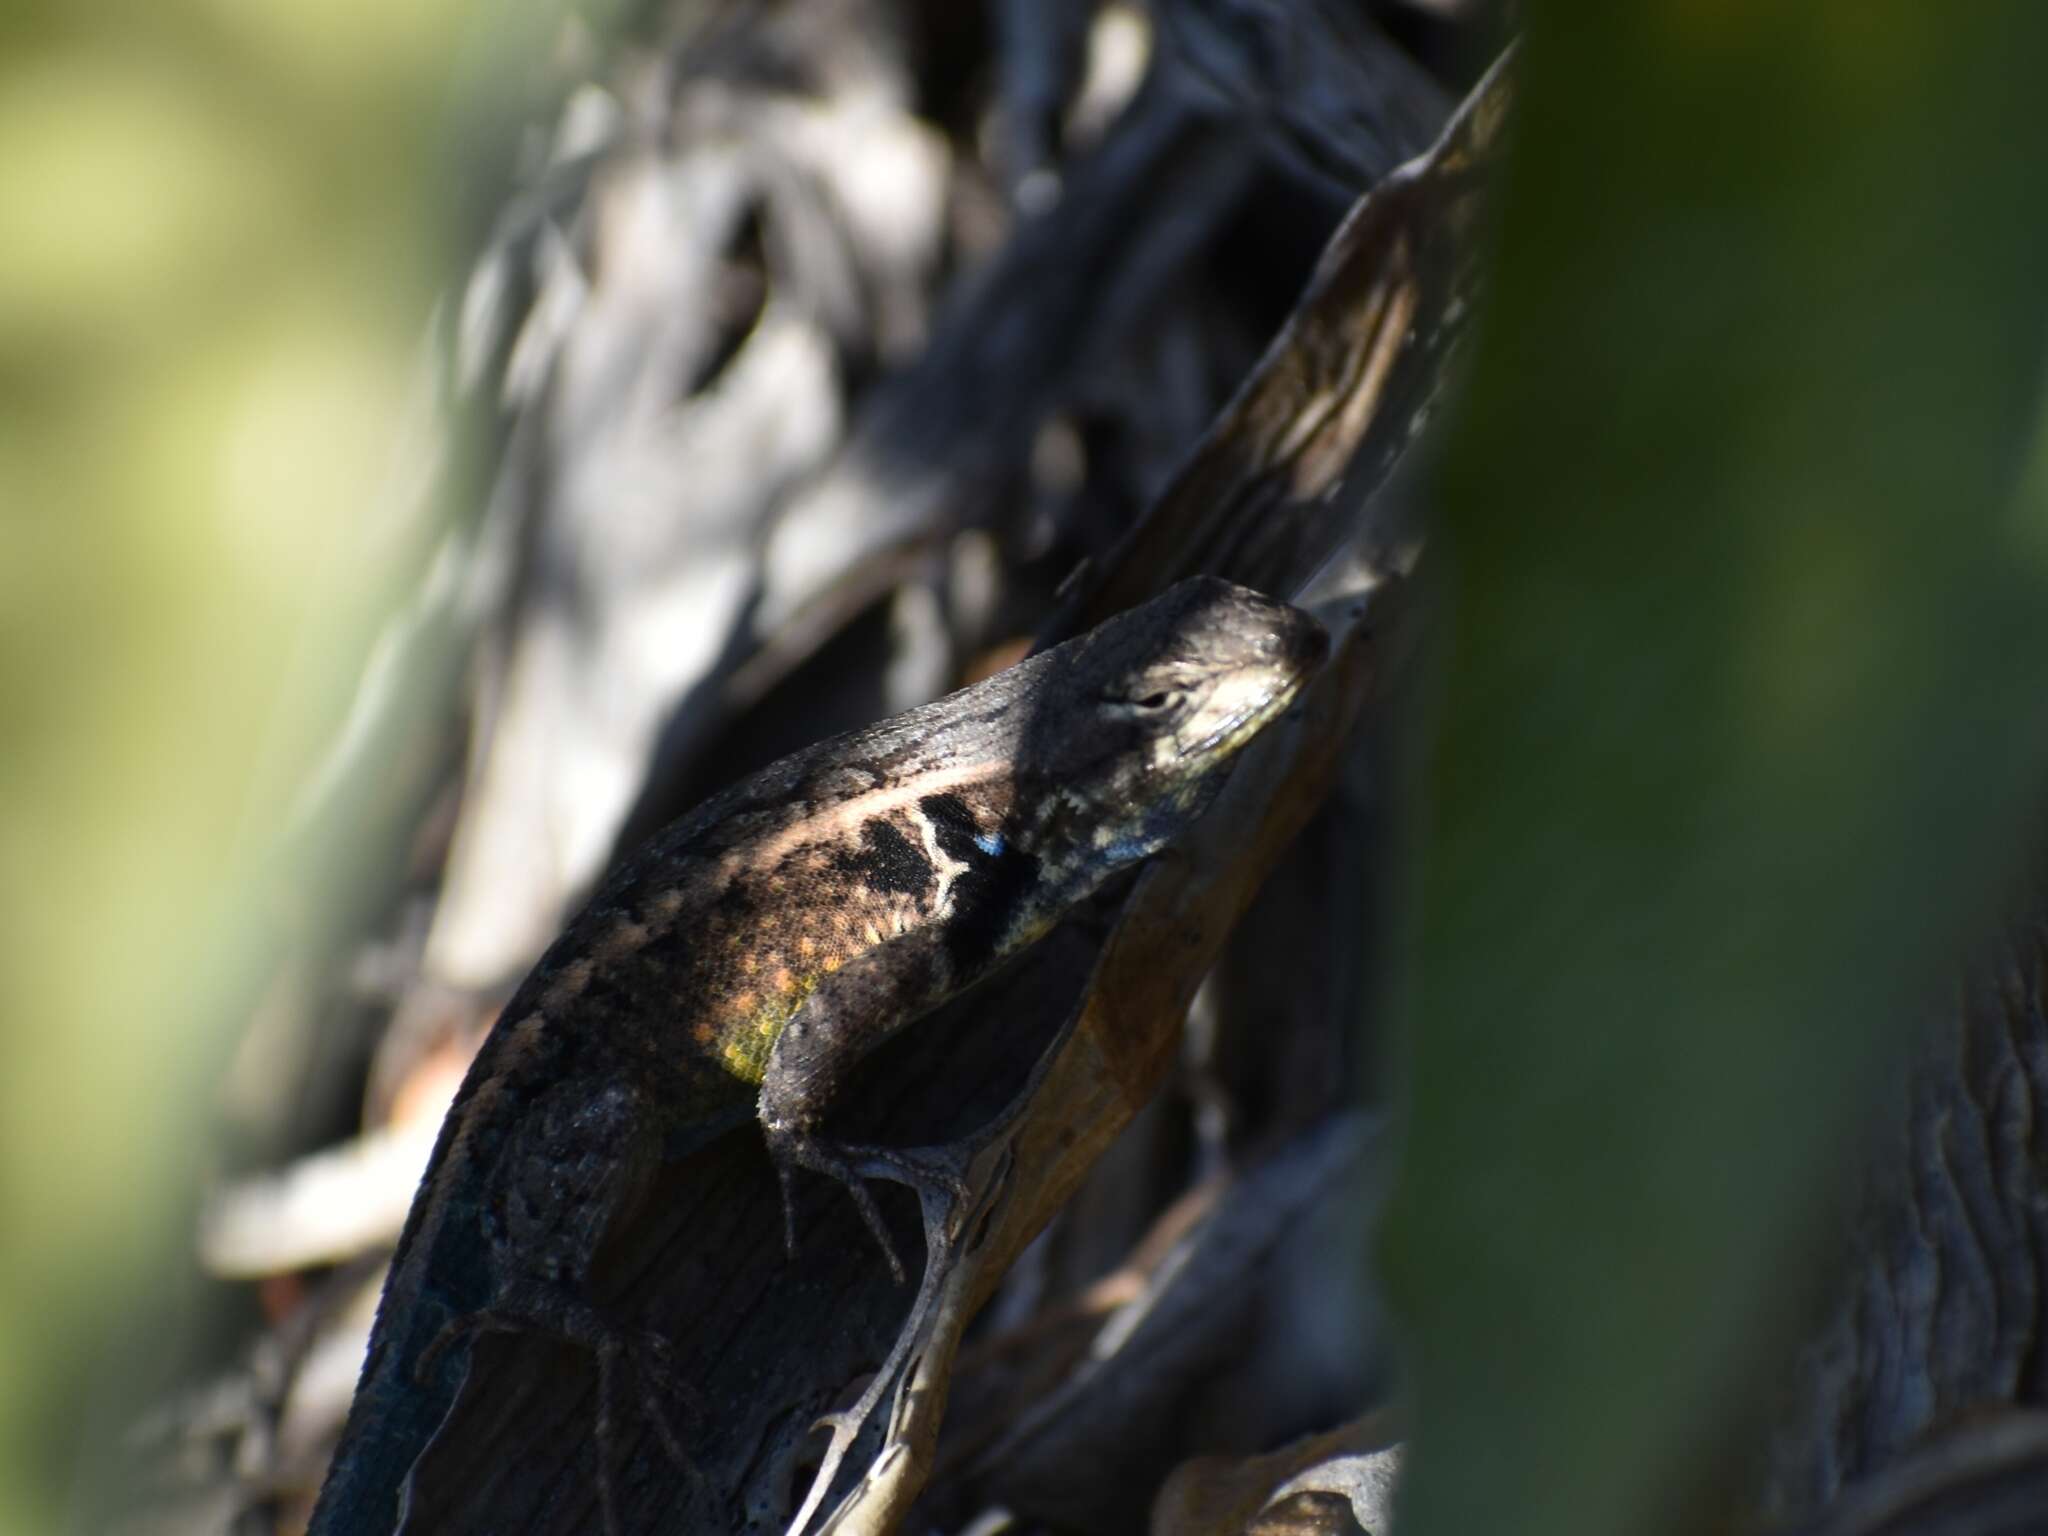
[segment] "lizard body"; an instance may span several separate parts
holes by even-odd
[[[597,1445],[607,1526],[615,1526],[605,1467],[616,1365],[640,1371],[651,1418],[673,1457],[686,1460],[661,1403],[689,1400],[688,1385],[670,1379],[663,1339],[603,1314],[584,1293],[591,1256],[653,1170],[757,1118],[784,1180],[799,1166],[843,1182],[897,1273],[902,1274],[864,1181],[875,1176],[925,1187],[944,1176],[910,1156],[828,1143],[815,1130],[840,1083],[870,1048],[997,968],[1117,872],[1156,851],[1203,809],[1238,750],[1289,704],[1323,653],[1322,631],[1298,610],[1214,580],[1200,579],[951,697],[779,760],[671,825],[613,873],[514,993],[478,1053],[451,1108],[395,1254],[354,1405],[310,1529],[313,1536],[392,1530],[402,1519],[404,1475],[433,1435],[450,1394],[422,1390],[466,1336],[481,1331],[549,1333],[591,1350],[599,1366]]]

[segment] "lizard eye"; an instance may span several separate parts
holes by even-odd
[[[1177,687],[1154,688],[1142,693],[1118,690],[1107,693],[1104,701],[1120,713],[1135,715],[1154,715],[1179,707],[1185,698],[1185,692]]]

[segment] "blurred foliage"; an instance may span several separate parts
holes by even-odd
[[[0,933],[0,1012],[9,1034],[0,1094],[0,1531],[49,1529],[82,1440],[114,1433],[136,1407],[115,1379],[102,1416],[86,1412],[93,1363],[164,1302],[160,1255],[186,1244],[206,1106],[257,948],[311,866],[261,873],[256,855],[345,701],[373,621],[421,549],[423,530],[380,517],[436,270],[454,98],[473,116],[515,104],[560,8],[509,0],[482,16],[459,0],[380,0],[340,7],[265,0],[109,3],[33,0],[9,13],[0,76],[0,493],[0,856],[11,900]]]
[[[1516,162],[1504,190],[1496,287],[1443,481],[1455,578],[1431,771],[1410,1069],[1412,1137],[1382,1252],[1414,1338],[1415,1450],[1403,1496],[1403,1534],[1710,1529],[1737,1485],[1735,1461],[1766,1427],[1756,1390],[1785,1346],[1871,1084],[1992,920],[2040,809],[2048,685],[2048,484],[2022,467],[2038,420],[2048,317],[2048,208],[2038,196],[2038,60],[2048,56],[2048,8],[2038,6],[1531,4]]]

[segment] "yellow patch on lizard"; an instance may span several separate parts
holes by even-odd
[[[721,1053],[729,1070],[736,1076],[744,1080],[758,1083],[765,1075],[765,1055],[742,1036],[735,1035],[724,1043]]]

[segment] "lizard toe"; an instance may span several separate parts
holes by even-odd
[[[790,1199],[790,1168],[801,1167],[834,1180],[848,1192],[898,1284],[905,1283],[906,1272],[871,1192],[867,1189],[865,1171],[843,1155],[837,1144],[830,1144],[805,1131],[785,1124],[774,1124],[768,1128],[769,1146],[783,1184],[786,1243],[793,1258],[795,1241],[793,1208]]]
[[[698,1421],[706,1418],[707,1410],[703,1396],[677,1366],[672,1345],[664,1335],[650,1330],[641,1333],[633,1362],[640,1377],[642,1404],[669,1458],[695,1482],[702,1478],[695,1464],[685,1450],[668,1411],[668,1404],[680,1399]]]
[[[845,1148],[860,1173],[869,1178],[880,1178],[905,1185],[921,1193],[932,1192],[943,1194],[957,1207],[964,1207],[972,1201],[972,1192],[964,1173],[964,1160],[952,1150],[941,1148],[898,1149],[869,1146]]]

